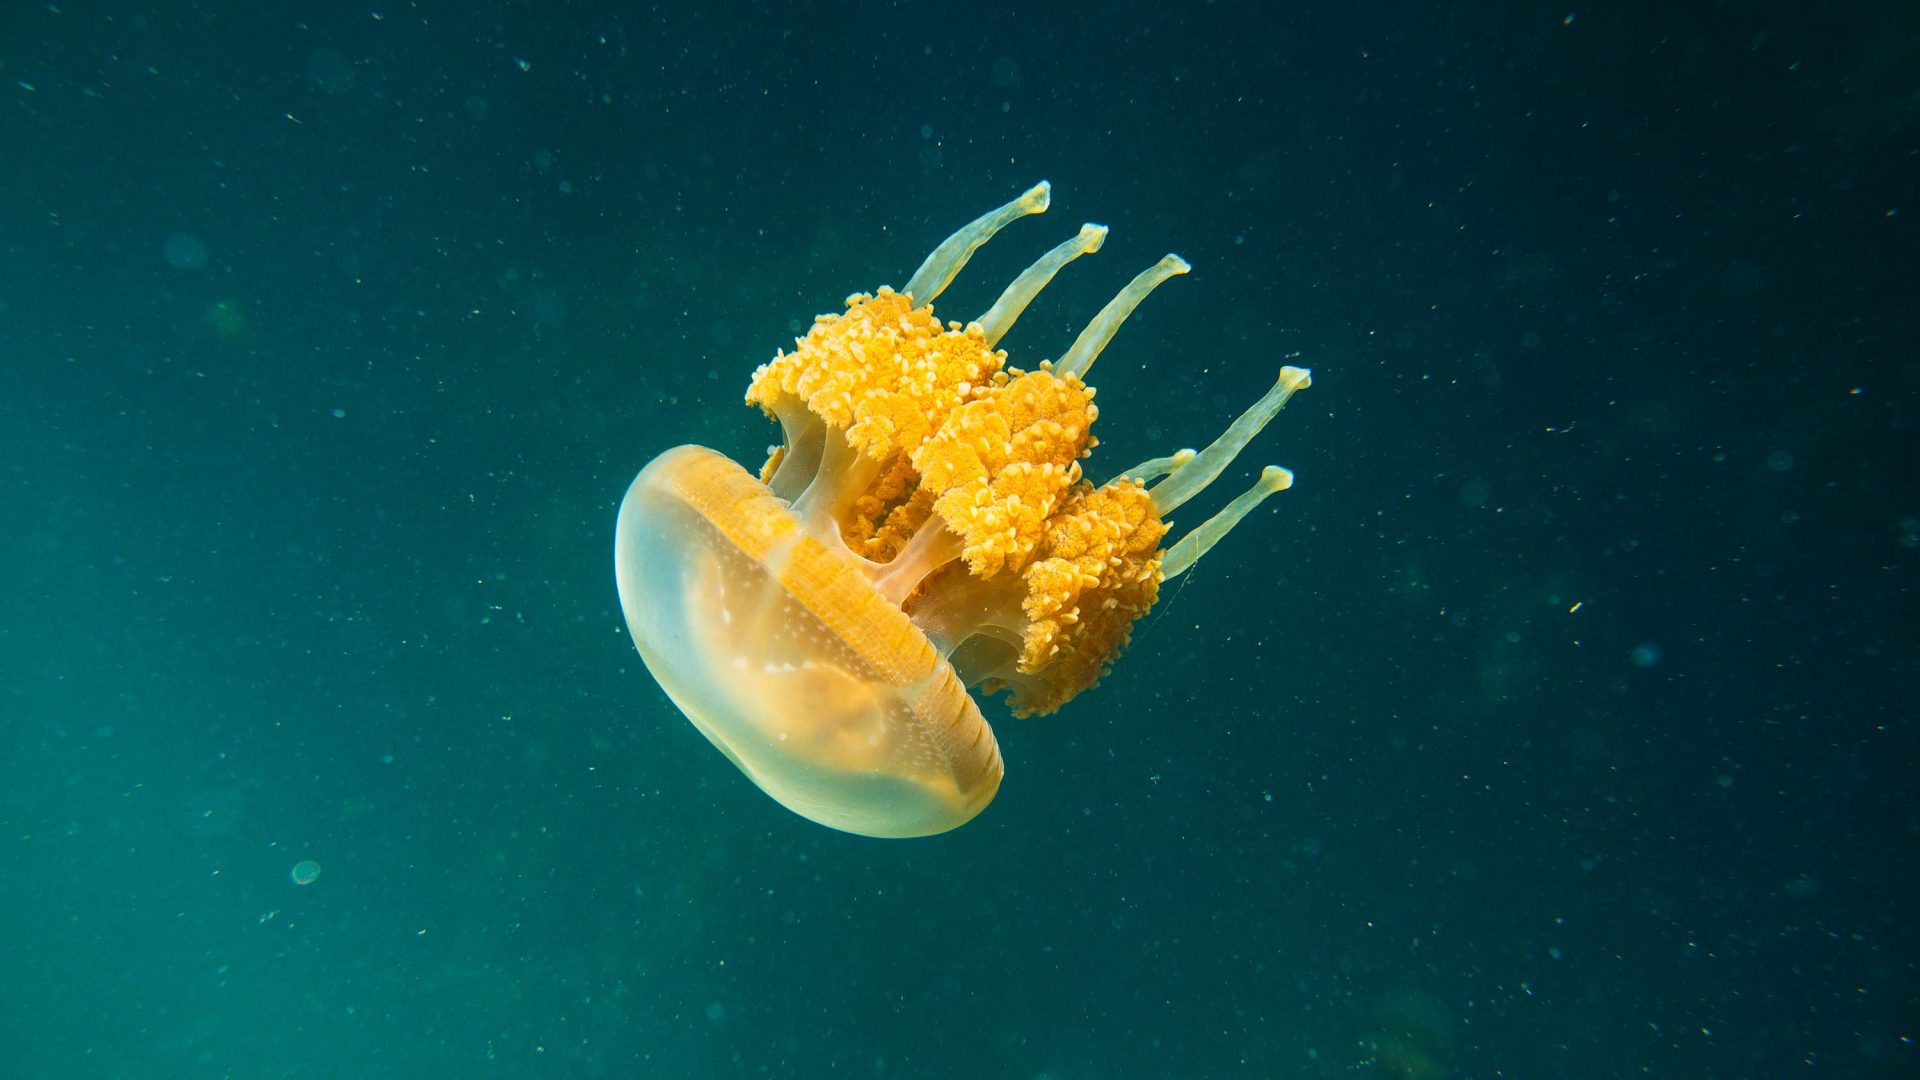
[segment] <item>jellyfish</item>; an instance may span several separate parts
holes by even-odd
[[[1207,447],[1148,460],[1096,485],[1084,476],[1098,413],[1088,371],[1133,309],[1160,284],[1190,267],[1172,254],[1132,279],[1057,359],[1019,370],[996,345],[1030,303],[1067,263],[1100,249],[1109,230],[1089,224],[1020,273],[988,311],[968,323],[937,320],[932,305],[979,247],[1012,221],[1047,209],[1051,188],[1044,182],[962,228],[934,249],[903,289],[857,294],[754,372],[745,400],[779,423],[783,439],[755,474],[717,451],[689,444],[665,451],[639,471],[620,504],[615,541],[616,584],[631,636],[650,674],[695,727],[765,793],[803,818],[873,838],[929,836],[966,824],[995,797],[1004,776],[998,741],[974,697],[1000,694],[1015,717],[1051,713],[1102,678],[1165,582],[1190,568],[1266,497],[1292,485],[1292,472],[1272,465],[1224,508],[1168,546],[1169,516],[1213,482],[1294,393],[1311,385],[1307,369],[1285,365],[1272,388]]]

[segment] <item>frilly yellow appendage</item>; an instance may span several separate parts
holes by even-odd
[[[1081,462],[1097,444],[1091,429],[1099,414],[1084,373],[1127,315],[1158,283],[1187,270],[1186,262],[1170,255],[1123,288],[1060,362],[1024,372],[1009,368],[995,344],[1049,279],[1075,257],[1097,250],[1107,230],[1092,225],[1036,263],[979,322],[940,324],[929,302],[985,239],[1015,218],[1046,209],[1045,184],[961,230],[928,259],[913,283],[929,297],[886,289],[849,298],[845,314],[820,316],[805,337],[756,371],[746,399],[782,422],[787,443],[771,453],[762,479],[803,518],[830,522],[884,596],[898,605],[969,683],[1008,691],[1016,714],[1048,713],[1097,681],[1128,641],[1133,623],[1154,604],[1163,575],[1186,569],[1279,483],[1280,469],[1168,553],[1160,545],[1169,528],[1161,517],[1203,489],[1308,377],[1304,369],[1286,368],[1275,388],[1207,450],[1152,460],[1099,489],[1083,480]]]
[[[821,315],[792,353],[782,353],[756,370],[746,398],[775,417],[783,398],[792,397],[829,426],[843,431],[850,444],[870,458],[882,459],[895,450],[911,450],[925,440],[948,414],[999,371],[1006,357],[990,348],[978,330],[941,327],[929,307],[914,309],[906,296],[884,287],[875,295],[850,297],[845,315]]]
[[[1141,486],[1123,481],[1098,489],[1080,484],[1050,524],[1043,544],[1023,573],[1026,592],[1022,610],[1029,620],[1018,665],[1020,674],[1049,673],[1023,695],[1016,695],[1016,708],[1039,713],[1051,712],[1080,690],[1093,685],[1127,644],[1133,622],[1151,608],[1159,592],[1160,541],[1167,529]]]
[[[1017,376],[991,393],[954,410],[938,432],[911,454],[923,487],[935,494],[934,508],[946,525],[965,540],[964,557],[975,576],[991,577],[1010,565],[1019,566],[1032,554],[1063,495],[1081,479],[1078,459],[1088,452],[1091,423],[1097,415],[1090,390],[1076,377],[1059,378],[1046,368]]]

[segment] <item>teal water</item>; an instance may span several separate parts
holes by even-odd
[[[958,6],[274,5],[0,4],[0,1029],[0,1077],[1328,1077],[1911,1076],[1917,1068],[1915,621],[1920,25],[1907,5],[1572,8],[1495,5],[1123,5],[987,15]],[[682,441],[754,458],[778,433],[740,400],[752,369],[849,293],[901,282],[950,229],[1045,177],[1055,206],[984,249],[949,296],[957,318],[1084,220],[1112,226],[1105,250],[1066,272],[1005,342],[1017,365],[1057,354],[1116,287],[1168,250],[1196,268],[1154,294],[1099,363],[1101,459],[1115,466],[1207,440],[1290,361],[1315,376],[1223,486],[1274,460],[1299,477],[1163,598],[1110,678],[1054,717],[1016,722],[993,704],[1008,780],[979,820],[927,841],[866,841],[816,827],[764,798],[672,710],[627,640],[610,568],[616,501],[647,459]]]

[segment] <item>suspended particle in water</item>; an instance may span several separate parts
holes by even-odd
[[[246,316],[238,303],[232,300],[222,299],[214,303],[207,308],[204,315],[205,322],[212,331],[222,337],[231,338],[239,335],[245,330],[247,322]]]
[[[179,270],[195,270],[203,268],[207,264],[209,253],[206,244],[197,236],[187,233],[174,233],[167,238],[164,245],[164,256],[169,265]]]
[[[290,880],[297,885],[304,886],[313,883],[321,875],[321,866],[314,860],[304,860],[297,863],[290,872]]]

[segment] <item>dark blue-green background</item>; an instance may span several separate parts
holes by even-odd
[[[1148,4],[994,12],[965,5],[0,3],[0,1076],[1335,1077],[1907,1076],[1916,1069],[1916,626],[1920,20],[1911,4]],[[998,802],[958,833],[912,843],[859,840],[817,828],[762,797],[676,714],[636,659],[618,611],[609,556],[616,499],[646,459],[683,440],[754,458],[776,432],[740,401],[750,369],[849,293],[903,280],[948,230],[1045,176],[1056,208],[984,250],[942,311],[966,318],[1029,259],[1088,219],[1114,227],[1105,252],[1072,268],[1006,342],[1017,365],[1053,355],[1127,276],[1172,249],[1197,268],[1150,300],[1095,369],[1109,467],[1210,438],[1296,352],[1316,376],[1227,482],[1275,459],[1300,477],[1163,600],[1109,680],[1051,719],[997,723],[1009,771]]]

